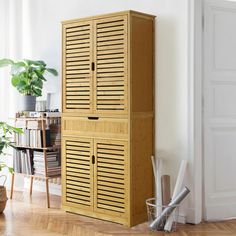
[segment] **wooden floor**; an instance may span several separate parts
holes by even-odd
[[[28,193],[16,192],[15,191],[13,200],[8,200],[7,206],[3,214],[0,215],[0,236],[59,236],[63,235],[76,236],[134,236],[157,235],[186,236],[225,236],[236,235],[236,220],[232,221],[211,223],[203,223],[197,226],[191,225],[177,225],[177,231],[169,234],[161,232],[150,232],[147,227],[146,223],[134,227],[130,229],[121,225],[94,219],[73,214],[67,213],[60,209],[60,198],[57,196],[52,196],[51,203],[52,208],[48,209],[46,208],[45,193],[34,192],[32,198],[28,197]]]

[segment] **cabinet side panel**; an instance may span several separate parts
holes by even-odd
[[[147,220],[147,213],[146,209],[145,200],[153,196],[153,174],[152,169],[151,158],[150,158],[153,153],[153,117],[145,117],[133,116],[131,126],[132,126],[131,147],[131,154],[132,158],[131,163],[131,209],[131,225],[135,225]]]
[[[148,112],[153,111],[153,104],[154,72],[154,45],[153,47],[154,39],[154,34],[153,30],[154,26],[154,21],[150,19],[146,19],[135,16],[132,16],[131,21],[132,21],[131,26],[131,65],[131,112]]]

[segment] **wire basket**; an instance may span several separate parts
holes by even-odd
[[[172,219],[173,221],[172,227],[171,227],[170,231],[176,231],[177,227],[178,218],[179,214],[179,205],[175,205],[171,206],[172,210],[173,210],[171,214],[165,214],[165,211],[163,211],[167,208],[171,208],[169,206],[159,205],[156,204],[156,199],[154,198],[150,198],[146,200],[147,212],[148,216],[149,226],[151,225],[154,220],[158,218],[159,219],[158,223],[155,228],[152,228],[150,227],[151,230],[156,231],[165,231],[164,227],[168,219]]]

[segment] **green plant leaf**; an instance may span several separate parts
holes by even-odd
[[[20,80],[19,76],[17,75],[16,75],[12,77],[11,82],[14,87],[16,87]]]
[[[28,65],[31,66],[32,65],[41,66],[45,67],[46,65],[46,63],[44,61],[40,60],[36,61],[32,60],[24,59],[25,63],[26,61]]]
[[[45,77],[43,76],[43,72],[38,70],[34,70],[35,73],[41,80],[46,81]]]
[[[18,90],[19,89],[24,89],[22,88],[26,87],[27,83],[24,81],[22,80],[18,82],[17,85]]]
[[[43,85],[43,83],[41,79],[37,79],[32,82],[33,86],[37,87],[38,88],[42,89]]]
[[[42,90],[37,88],[34,88],[33,90],[36,96],[42,96]]]
[[[56,70],[52,68],[46,68],[46,72],[47,71],[55,76],[58,76],[58,74],[57,70]]]
[[[19,128],[11,126],[12,131],[16,133],[22,134],[23,132],[22,128]]]
[[[1,141],[3,142],[0,142],[0,154],[1,154],[5,146],[5,142]]]
[[[0,67],[4,67],[10,65],[12,65],[14,62],[12,60],[4,58],[5,59],[1,59],[0,62]]]

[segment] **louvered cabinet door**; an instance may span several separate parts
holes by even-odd
[[[63,165],[64,163],[64,185],[65,187],[63,195],[65,199],[66,205],[92,210],[93,208],[93,166],[91,163],[91,158],[93,150],[92,143],[92,139],[70,138],[64,138],[63,147],[64,155]]]
[[[120,17],[114,17],[95,20],[94,25],[94,45],[95,51],[94,55],[95,59],[95,70],[94,93],[95,112],[98,113],[123,114],[127,113],[127,43],[127,18],[125,15]]]
[[[95,163],[94,182],[95,186],[94,191],[95,196],[94,197],[94,208],[96,212],[105,213],[112,216],[116,216],[125,218],[128,214],[127,210],[128,198],[128,186],[127,151],[127,142],[119,141],[114,141],[95,139],[94,144],[94,150],[96,162]]]
[[[68,24],[63,26],[63,112],[89,112],[92,110],[91,103],[92,95],[91,97],[92,87],[92,73],[91,68],[93,48],[92,45],[92,25],[91,21],[83,21],[81,22]]]

